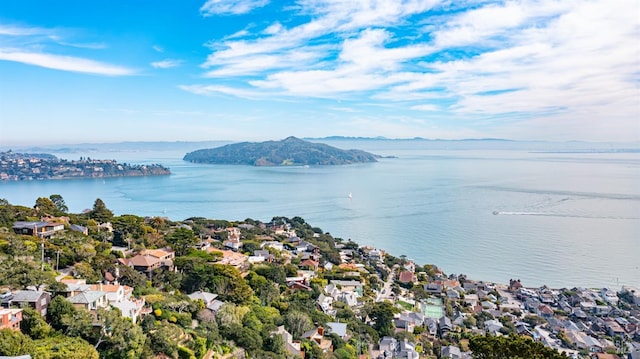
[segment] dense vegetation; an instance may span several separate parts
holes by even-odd
[[[343,150],[324,144],[308,142],[294,137],[289,137],[281,141],[270,141],[258,143],[245,142],[227,145],[211,149],[203,149],[188,153],[184,157],[185,161],[200,163],[225,164],[233,164],[263,166],[309,165],[338,165],[356,163],[376,162],[376,156],[367,152],[359,150]]]
[[[302,240],[312,244],[321,258],[320,264],[341,263],[339,247],[359,253],[359,245],[350,241],[344,241],[307,224],[301,217],[274,217],[269,224],[250,219],[240,222],[193,217],[179,223],[159,217],[144,218],[130,214],[115,216],[101,199],[96,199],[91,210],[81,214],[67,213],[68,209],[60,195],[38,198],[33,207],[19,206],[0,199],[0,292],[34,287],[52,292],[53,296],[46,317],[29,308],[24,309],[21,331],[0,330],[0,356],[31,354],[35,359],[90,358],[203,358],[207,352],[214,358],[243,355],[248,358],[294,358],[286,349],[283,336],[273,334],[281,325],[299,342],[306,358],[356,358],[358,354],[365,353],[384,336],[415,342],[426,357],[440,353],[424,335],[425,327],[418,327],[412,332],[397,332],[393,320],[399,309],[389,301],[374,301],[374,290],[379,290],[391,267],[401,265],[406,259],[386,255],[386,265],[366,262],[360,274],[364,284],[362,304],[358,309],[341,302],[334,302],[335,316],[331,317],[320,310],[316,301],[330,279],[352,280],[351,269],[338,268],[319,271],[309,284],[308,291],[288,286],[285,278],[296,276],[302,265],[300,258],[290,256],[288,251],[268,250],[274,261],[254,264],[242,270],[220,263],[222,243],[228,239],[227,228],[240,228],[243,254],[253,254],[266,239],[287,244],[287,237],[276,233],[276,228],[289,228]],[[133,287],[133,295],[144,299],[151,311],[135,324],[114,308],[89,311],[74,307],[64,296],[65,286],[56,279],[56,267],[65,268],[70,277],[87,279],[87,283],[103,282],[107,273],[119,273],[119,283]],[[469,344],[479,358],[561,358],[557,353],[529,340],[511,336],[498,339],[474,335]],[[113,246],[131,247],[128,257],[143,249],[170,246],[175,249],[175,270],[156,270],[150,278],[119,262],[123,254]],[[51,216],[68,220],[65,231],[45,240],[36,237],[14,234],[11,228],[14,221],[32,221]],[[316,341],[303,337],[303,333],[331,321],[346,323],[349,333],[347,338],[329,334],[333,351],[323,352]],[[224,303],[214,315],[201,300],[192,300],[187,294],[199,290],[216,294]],[[68,230],[70,224],[84,225],[89,229],[88,235]],[[436,272],[435,266],[418,267],[422,275],[432,277]],[[420,286],[409,288],[417,299],[425,295]],[[214,247],[210,252],[197,249],[204,241]],[[114,230],[109,231],[99,224],[110,222]],[[42,244],[46,263],[40,262]],[[394,283],[392,290],[399,294],[400,288]],[[436,345],[449,344],[453,337]]]

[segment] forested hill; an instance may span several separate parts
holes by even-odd
[[[185,155],[184,160],[189,162],[219,164],[231,164],[265,166],[308,165],[339,165],[359,163],[377,162],[376,155],[360,150],[343,150],[325,144],[308,142],[292,136],[280,141],[268,141],[259,143],[245,142],[227,145],[215,148],[198,150]]]

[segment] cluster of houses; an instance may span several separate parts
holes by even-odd
[[[450,339],[452,333],[471,332],[480,334],[503,335],[510,333],[529,337],[576,358],[583,358],[586,352],[589,358],[627,359],[610,353],[624,351],[633,359],[640,359],[640,290],[624,286],[619,292],[607,288],[597,289],[578,288],[554,290],[547,287],[525,288],[519,280],[513,280],[507,285],[468,280],[463,276],[446,276],[440,272],[430,277],[416,273],[416,265],[410,260],[402,260],[400,265],[388,268],[384,265],[385,251],[370,247],[353,248],[337,243],[341,263],[331,263],[322,257],[317,246],[298,237],[288,225],[273,225],[272,230],[282,239],[262,238],[261,247],[248,255],[242,253],[241,227],[226,228],[226,238],[221,245],[210,238],[204,238],[198,249],[219,255],[219,263],[235,267],[242,273],[246,273],[252,264],[279,261],[288,263],[295,259],[299,269],[295,276],[286,277],[286,286],[291,290],[311,291],[311,282],[321,271],[330,272],[339,268],[340,279],[329,279],[316,301],[317,308],[332,318],[336,316],[336,302],[356,310],[362,306],[365,287],[364,275],[370,275],[363,262],[374,268],[383,268],[392,273],[376,297],[377,301],[389,300],[403,310],[394,317],[395,331],[412,333],[420,326],[422,335],[436,343],[444,339],[454,344],[439,347],[439,358],[471,358],[471,353]],[[118,284],[118,272],[105,274],[104,283],[88,284],[83,279],[61,279],[67,288],[64,295],[74,306],[92,311],[102,308],[115,307],[134,322],[151,311],[141,299],[132,298],[132,288]],[[34,290],[23,290],[1,295],[0,328],[18,328],[22,316],[20,307],[29,305],[44,315],[51,298],[50,293]],[[155,270],[166,269],[173,270],[174,251],[168,248],[142,250],[131,258],[118,258],[118,264],[128,266],[150,277]],[[420,358],[414,342],[384,336],[369,353],[371,358]],[[335,321],[303,333],[302,338],[315,341],[324,352],[333,351],[330,333],[334,333],[347,341],[350,337],[345,324]],[[13,229],[18,233],[46,237],[65,227],[43,220],[39,222],[16,222]],[[224,303],[213,293],[198,291],[188,295],[193,300],[202,300],[207,310],[215,314]],[[301,345],[283,326],[272,334],[282,336],[287,351],[294,355],[303,355]],[[395,295],[390,291],[392,281],[407,287],[420,285],[429,298],[417,300],[406,289]],[[620,296],[631,303],[628,309],[619,309]],[[253,227],[249,224],[242,224],[247,230]],[[274,250],[278,252],[278,260],[273,256]]]

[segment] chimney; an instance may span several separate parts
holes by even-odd
[[[320,336],[324,336],[324,328],[321,326],[319,326],[317,330],[317,331]]]

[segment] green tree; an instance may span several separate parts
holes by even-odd
[[[113,217],[113,212],[107,208],[105,203],[99,198],[97,198],[94,203],[93,208],[89,213],[89,218],[93,219],[100,223],[109,222]]]
[[[29,307],[24,307],[22,313],[22,320],[20,323],[20,329],[24,334],[28,335],[33,339],[42,339],[48,337],[52,331],[52,327],[47,323],[39,312]]]
[[[9,258],[0,258],[0,286],[3,285],[16,288],[24,288],[28,286],[34,286],[38,287],[51,285],[56,282],[55,279],[55,273],[49,270],[41,271],[40,262],[20,260],[16,260]],[[35,243],[27,243],[27,246],[35,245]]]
[[[58,295],[53,298],[49,304],[47,311],[46,317],[48,322],[54,329],[63,331],[66,330],[66,325],[63,319],[67,316],[72,316],[75,311],[73,305],[62,296]]]
[[[515,335],[503,336],[501,337],[489,335],[481,336],[477,335],[470,338],[469,347],[473,353],[473,357],[477,359],[501,359],[505,358],[516,359],[558,359],[567,358],[567,356],[558,352],[555,349],[544,346],[542,343],[533,341],[529,338]]]
[[[173,324],[164,322],[160,325],[155,326],[154,328],[147,333],[150,346],[155,354],[164,354],[175,359],[178,354],[178,341],[182,332],[179,327]]]
[[[62,196],[58,194],[51,194],[49,198],[54,204],[56,209],[59,214],[63,214],[68,212],[68,208]]]
[[[146,336],[142,331],[141,327],[132,323],[129,319],[123,317],[119,310],[108,310],[98,309],[98,322],[101,326],[100,334],[96,342],[95,346],[106,358],[123,359],[132,359],[139,358],[143,352]]]
[[[164,238],[169,243],[176,253],[177,256],[182,256],[190,252],[191,248],[199,243],[199,239],[195,235],[193,231],[189,229],[183,228],[179,228]]]
[[[218,320],[218,324],[222,327],[227,327],[233,325],[241,325],[244,317],[249,311],[249,308],[245,306],[239,306],[232,303],[226,303],[221,306],[216,315],[216,317]]]
[[[76,337],[56,336],[35,341],[34,344],[37,348],[34,352],[34,359],[98,359],[99,355],[95,348],[85,340]]]
[[[285,341],[281,335],[273,334],[264,339],[264,349],[275,354],[276,354],[280,357],[285,357]]]
[[[16,356],[30,354],[34,352],[35,348],[33,341],[26,335],[18,331],[10,329],[0,329],[0,355],[7,356]]]
[[[55,203],[50,199],[45,197],[40,197],[36,199],[35,206],[34,206],[38,214],[43,215],[43,214],[54,215],[56,214],[57,210]]]
[[[393,320],[394,314],[399,311],[390,303],[386,301],[381,302],[377,302],[370,306],[368,310],[369,316],[374,322],[373,328],[378,332],[380,337],[385,336],[392,336],[395,330]]]
[[[285,327],[292,335],[295,339],[299,339],[305,332],[313,328],[312,322],[309,316],[305,313],[298,311],[291,311],[285,315],[284,319],[284,323]]]

